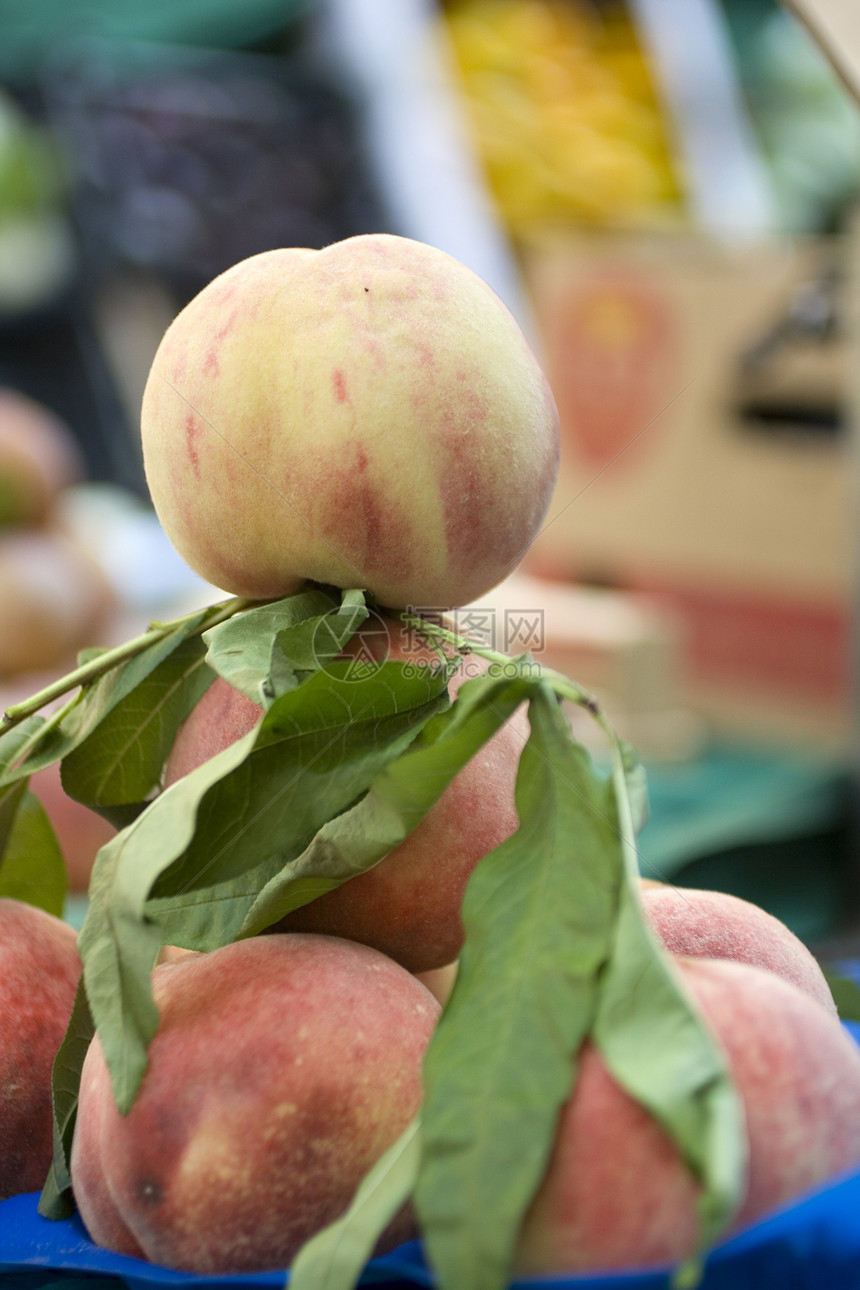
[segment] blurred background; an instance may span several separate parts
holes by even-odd
[[[461,626],[509,652],[525,646],[592,689],[647,762],[653,811],[639,843],[646,876],[734,891],[771,909],[832,963],[860,947],[860,840],[855,822],[860,734],[856,715],[857,299],[860,109],[805,26],[776,0],[253,0],[245,1],[4,0],[0,8],[0,680],[8,697],[34,691],[39,675],[67,670],[80,647],[122,639],[176,608],[220,598],[196,582],[165,540],[148,505],[136,426],[141,393],[156,345],[174,314],[213,276],[247,255],[283,244],[316,247],[358,233],[389,230],[447,249],[484,276],[510,305],[543,361],[560,407],[563,447],[559,486],[543,532],[511,580],[461,618]],[[101,821],[90,839],[78,816],[69,861],[73,886],[83,891]]]

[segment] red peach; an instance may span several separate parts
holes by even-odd
[[[120,1116],[112,1097],[102,1049],[97,1037],[86,1054],[71,1160],[72,1185],[83,1221],[95,1242],[174,1268],[206,1275],[286,1267],[305,1240],[344,1212],[366,1172],[405,1129],[421,1104],[421,1063],[440,1010],[434,998],[411,974],[370,948],[329,936],[286,935],[254,938],[156,967],[152,980],[161,1022],[150,1046],[148,1070],[128,1115]],[[404,1210],[389,1228],[380,1249],[397,1244],[413,1232],[411,1213]]]
[[[749,1166],[744,1199],[730,1230],[737,1231],[762,1215],[860,1163],[860,1050],[833,1016],[801,990],[769,971],[728,960],[676,959],[680,972],[723,1048],[744,1107],[749,1151]],[[563,1109],[545,1177],[525,1217],[516,1263],[524,1274],[631,1268],[681,1260],[696,1251],[698,1188],[665,1131],[615,1081],[590,1042],[582,1050],[578,1082]]]
[[[691,957],[725,958],[768,969],[801,988],[836,1016],[837,1008],[820,966],[808,947],[780,920],[753,903],[724,892],[674,887],[667,884],[648,888],[642,892],[643,905],[648,919],[670,952]]]
[[[53,1151],[53,1126],[51,1085],[52,1064],[67,1027],[81,970],[75,930],[57,917],[21,901],[3,897],[0,901],[0,1199],[41,1188],[50,1167]]]

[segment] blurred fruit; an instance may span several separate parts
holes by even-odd
[[[81,481],[85,474],[83,456],[71,429],[46,406],[15,389],[0,387],[0,526],[41,524],[47,520],[62,490]]]
[[[43,669],[74,667],[77,650],[95,643],[114,605],[114,594],[102,569],[78,545],[58,531],[47,529],[11,529],[0,533],[0,678]]]
[[[445,28],[451,44],[476,145],[503,220],[517,234],[538,223],[558,219],[600,225],[678,222],[680,205],[679,185],[666,127],[647,60],[625,7],[615,4],[597,6],[549,0],[460,0],[445,7]]]

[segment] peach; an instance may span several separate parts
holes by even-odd
[[[445,1007],[453,991],[459,968],[459,959],[446,965],[426,971],[416,973],[417,977],[435,997],[442,1007]]]
[[[468,878],[477,863],[519,826],[513,797],[519,758],[530,733],[525,709],[520,709],[468,762],[410,835],[372,868],[291,913],[268,930],[316,932],[344,936],[375,947],[415,973],[444,967],[459,956],[464,934],[460,912]],[[252,729],[262,709],[220,677],[215,680],[178,732],[164,772],[167,786]],[[389,643],[389,658],[410,661],[417,666],[434,656],[427,648],[400,637],[398,625],[389,622],[390,633],[358,634],[347,649],[379,656]],[[487,662],[470,655],[448,686],[453,698],[464,680],[486,671]]]
[[[831,1014],[797,987],[765,969],[728,960],[675,959],[680,972],[724,1050],[745,1111],[749,1164],[744,1200],[731,1228],[736,1230],[829,1179],[860,1165],[860,1050]],[[519,1240],[517,1267],[521,1273],[622,1269],[682,1260],[697,1249],[697,1187],[665,1131],[612,1079],[596,1049],[587,1042],[582,1051],[578,1082],[563,1110],[544,1179],[526,1215]]]
[[[765,968],[783,977],[805,991],[835,1015],[837,1011],[829,986],[819,964],[807,946],[780,920],[753,903],[728,893],[671,886],[667,884],[642,890],[642,901],[648,919],[670,952],[691,957],[724,958]]]
[[[286,1266],[306,1239],[344,1212],[365,1173],[406,1128],[421,1104],[421,1063],[440,1010],[434,998],[413,976],[371,948],[336,938],[302,935],[257,937],[156,967],[152,980],[160,1018],[144,1079],[128,1115],[120,1116],[113,1100],[101,1046],[96,1036],[85,1059],[71,1160],[72,1185],[83,1221],[96,1243],[174,1268],[204,1274],[253,1271]],[[392,1246],[413,1233],[411,1214],[404,1210],[389,1228],[380,1248]]]
[[[84,478],[85,468],[81,449],[69,426],[46,406],[13,388],[3,386],[0,390],[0,525],[39,525],[47,519],[61,491]]]
[[[114,605],[114,593],[104,572],[81,546],[56,529],[10,529],[0,533],[0,677],[11,677],[23,673],[75,665],[77,650],[93,643],[93,635],[102,630]]]
[[[53,1152],[53,1128],[51,1082],[52,1064],[68,1023],[81,970],[75,931],[60,919],[22,901],[2,897],[0,901],[0,1199],[41,1188],[49,1170]]]
[[[558,415],[546,378],[515,320],[489,286],[468,268],[440,250],[406,238],[380,234],[352,237],[317,251],[301,248],[274,249],[243,260],[209,283],[174,319],[154,356],[142,403],[142,441],[146,476],[153,504],[168,536],[191,568],[216,587],[252,599],[289,595],[307,580],[368,590],[387,607],[464,605],[495,586],[520,559],[536,535],[550,502],[558,467]]]

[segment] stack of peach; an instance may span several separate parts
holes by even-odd
[[[474,275],[442,253],[392,236],[354,238],[321,251],[279,251],[252,258],[215,280],[176,318],[156,355],[143,407],[144,450],[153,502],[175,546],[202,578],[236,595],[265,599],[288,595],[308,580],[369,591],[386,610],[392,657],[421,662],[428,648],[400,636],[393,611],[409,606],[462,606],[497,583],[524,553],[544,518],[555,479],[559,434],[554,405],[539,366],[502,303]],[[513,787],[530,724],[522,709],[467,764],[408,838],[374,867],[294,911],[266,933],[207,952],[178,953],[154,969],[153,991],[161,1018],[142,1083],[128,1114],[119,1115],[98,1035],[85,1059],[71,1159],[71,1182],[81,1217],[95,1243],[171,1267],[209,1274],[287,1267],[306,1240],[345,1211],[370,1166],[398,1139],[422,1105],[422,1058],[457,977],[464,889],[475,866],[519,827]],[[860,1053],[841,1026],[820,967],[792,933],[767,913],[733,897],[642,883],[642,907],[723,1050],[744,1106],[750,1160],[738,1226],[860,1162]],[[669,1136],[619,1087],[587,1040],[543,1178],[521,1226],[515,1265],[523,1273],[643,1266],[682,1258],[697,1248],[697,1187]],[[0,1088],[16,1080],[26,1046],[28,1079],[43,1081],[42,1131],[30,1113],[23,1152],[12,1120],[0,1124],[0,1156],[23,1163],[2,1178],[7,1192],[37,1186],[50,1161],[48,1067],[62,1029],[37,1024],[37,981],[26,983],[26,1018],[13,971],[0,971],[0,1021],[18,1016],[17,1037],[1,1044]],[[165,790],[254,727],[262,710],[219,676],[181,727],[164,771]],[[60,924],[46,936],[66,965],[63,1011],[70,1009],[77,952]],[[20,959],[13,928],[45,917],[8,903],[0,955]],[[394,1217],[378,1248],[387,1249],[417,1231],[409,1205]],[[54,986],[59,973],[38,964],[34,972]]]

